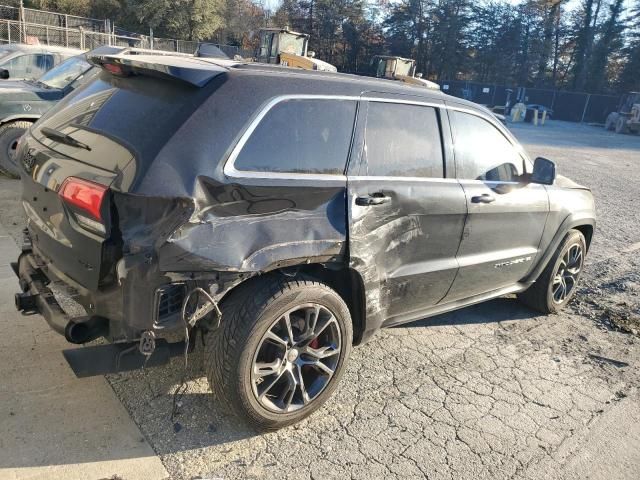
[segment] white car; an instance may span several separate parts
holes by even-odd
[[[46,72],[66,59],[83,53],[83,51],[77,49],[53,46],[30,45],[20,44],[9,44],[0,47],[0,78],[5,79],[9,78],[13,80],[35,79],[40,77]]]

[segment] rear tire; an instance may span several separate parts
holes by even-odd
[[[535,283],[526,290],[518,295],[519,300],[526,305],[545,314],[556,313],[569,303],[575,294],[582,271],[586,252],[586,241],[584,235],[579,230],[570,230]]]
[[[11,178],[19,178],[20,174],[20,170],[16,153],[16,147],[19,139],[31,126],[33,122],[25,121],[10,122],[0,127],[0,170]]]
[[[216,399],[222,402],[226,408],[254,428],[263,431],[272,431],[296,423],[316,411],[331,395],[338,384],[350,353],[353,338],[352,323],[347,305],[337,293],[325,284],[303,277],[290,278],[272,274],[249,281],[232,292],[222,305],[222,323],[220,328],[209,333],[206,340],[205,367],[210,386]]]

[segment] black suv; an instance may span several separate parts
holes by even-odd
[[[99,76],[55,106],[24,136],[19,147],[24,206],[28,219],[23,252],[15,266],[23,292],[16,294],[17,309],[39,313],[72,343],[85,343],[103,335],[112,343],[64,351],[78,376],[163,363],[175,352],[193,348],[195,334],[201,331],[205,346],[206,370],[212,390],[232,410],[258,428],[269,430],[296,422],[318,408],[335,389],[353,345],[365,341],[379,328],[420,319],[514,292],[526,303],[542,312],[555,312],[573,296],[595,225],[594,202],[589,190],[555,174],[554,163],[540,158],[533,165],[519,144],[487,109],[437,92],[390,81],[204,58],[140,57],[96,56],[90,60],[103,69]],[[59,305],[60,285],[87,313],[73,318]],[[166,333],[184,331],[187,342],[168,344]]]

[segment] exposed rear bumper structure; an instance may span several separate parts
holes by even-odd
[[[39,265],[37,258],[30,249],[24,248],[17,261],[11,264],[23,291],[15,294],[16,309],[26,314],[41,314],[53,330],[62,335],[71,343],[82,344],[107,334],[109,323],[105,318],[94,316],[71,317],[61,306],[48,286],[51,281]],[[141,353],[138,342],[98,345],[80,348],[63,350],[63,355],[78,378],[113,373],[166,364],[172,357],[184,354],[185,342],[169,343],[162,339],[157,339],[151,354],[146,356]]]
[[[37,264],[34,255],[29,251],[23,251],[16,262],[11,264],[14,271],[18,277],[22,293],[15,293],[15,303],[18,310],[27,314],[32,313],[38,313],[43,316],[53,330],[63,335],[65,334],[65,328],[71,319],[59,304],[55,298],[52,291],[48,288],[49,280]]]

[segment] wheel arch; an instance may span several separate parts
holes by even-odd
[[[24,121],[34,123],[40,118],[40,115],[24,115],[14,115],[3,118],[0,121],[0,127],[4,126],[7,124],[18,121]]]
[[[595,218],[586,216],[571,215],[565,219],[557,230],[552,240],[547,247],[543,255],[534,268],[523,281],[524,284],[534,282],[541,274],[561,242],[569,232],[571,230],[579,230],[585,236],[587,251],[589,250],[595,228]]]
[[[348,306],[351,317],[353,329],[353,345],[362,344],[366,325],[366,300],[364,283],[359,273],[355,270],[342,263],[311,263],[292,266],[275,270],[259,275],[252,276],[240,282],[227,291],[221,299],[220,304],[224,307],[225,300],[232,293],[241,288],[244,289],[263,281],[274,276],[279,276],[284,279],[288,278],[305,277],[324,283],[337,292]]]

